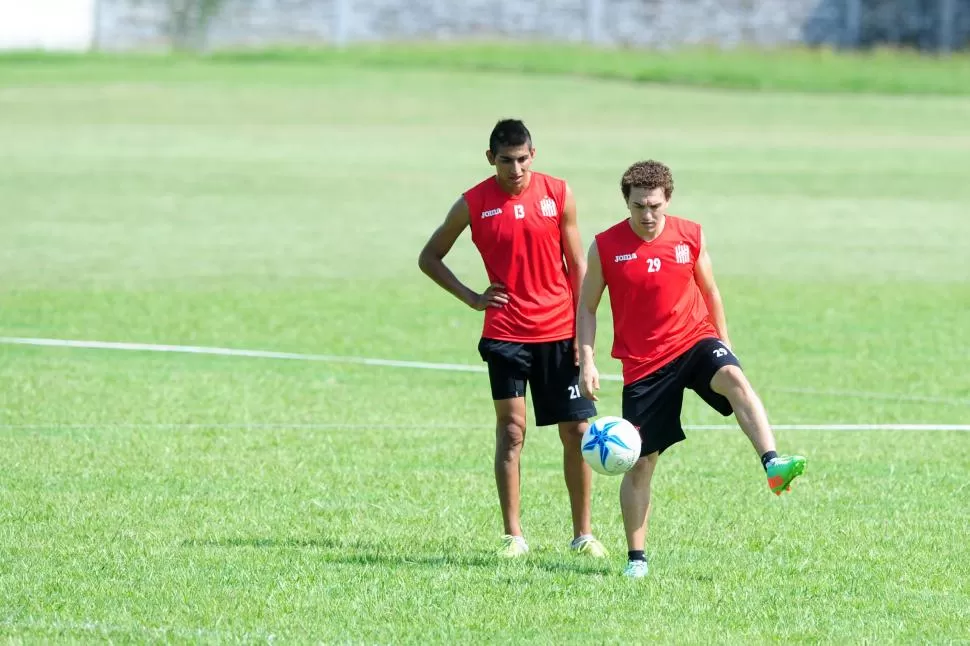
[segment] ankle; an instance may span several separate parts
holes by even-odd
[[[771,450],[764,453],[761,457],[762,464],[764,469],[767,470],[767,467],[770,461],[778,457],[776,450]]]

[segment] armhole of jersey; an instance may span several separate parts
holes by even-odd
[[[605,234],[605,232],[602,234],[595,235],[593,239],[596,246],[597,255],[599,257],[601,274],[603,278],[604,283],[606,283],[607,277],[607,265],[604,261],[604,257],[602,245],[602,238]]]
[[[557,198],[559,213],[560,220],[561,220],[565,207],[566,192],[566,188],[567,184],[565,180],[558,180],[557,194],[558,192]]]
[[[470,190],[461,194],[461,199],[465,202],[469,217],[469,228],[471,232],[473,239],[476,231],[476,220],[471,214],[475,211],[469,198],[469,193],[472,191]]]

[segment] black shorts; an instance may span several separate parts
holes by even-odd
[[[579,369],[575,364],[574,343],[572,339],[551,342],[523,343],[482,338],[478,347],[482,359],[487,363],[493,401],[525,396],[526,383],[531,391],[536,426],[543,426],[566,422],[584,420],[597,415],[593,403],[580,395],[579,382]]]
[[[707,338],[696,343],[689,350],[642,379],[624,387],[622,398],[622,416],[639,428],[642,439],[641,457],[656,452],[661,452],[685,438],[680,418],[685,388],[691,388],[709,405],[724,416],[729,416],[734,412],[727,398],[713,391],[710,386],[711,379],[720,368],[730,365],[741,367],[739,360],[719,339]]]

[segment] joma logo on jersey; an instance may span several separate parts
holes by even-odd
[[[481,213],[481,218],[483,219],[491,217],[498,215],[502,213],[502,208],[496,208],[494,209],[488,210]]]
[[[616,263],[629,261],[638,259],[636,253],[616,255],[614,261]]]
[[[548,197],[544,197],[540,202],[540,208],[541,212],[544,217],[557,217],[558,211],[555,201]]]
[[[690,250],[688,245],[682,243],[675,246],[675,259],[676,263],[681,264],[686,264],[690,262]]]

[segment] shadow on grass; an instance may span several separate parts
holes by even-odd
[[[184,548],[229,548],[306,549],[320,550],[321,562],[365,565],[441,567],[476,567],[493,569],[504,566],[511,566],[545,570],[552,572],[568,572],[580,574],[611,574],[617,565],[610,560],[594,562],[569,554],[558,555],[551,553],[547,555],[534,552],[520,560],[510,561],[488,553],[444,553],[446,548],[435,545],[413,546],[397,551],[390,546],[330,537],[299,537],[277,538],[253,537],[234,537],[230,538],[195,538],[183,540],[180,545]]]

